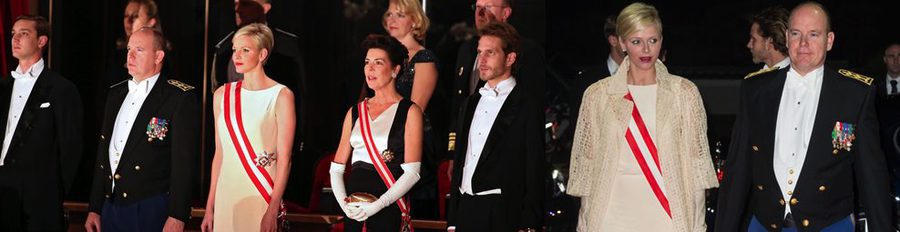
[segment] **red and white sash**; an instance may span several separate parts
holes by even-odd
[[[388,189],[392,187],[396,180],[391,172],[388,168],[380,154],[373,137],[369,123],[370,122],[367,104],[365,104],[367,100],[359,103],[357,107],[358,109],[360,129],[367,152],[373,162],[373,165],[381,178]],[[405,196],[396,201],[402,214],[403,226],[406,228],[401,228],[401,231],[413,231],[411,225],[410,209]]]
[[[634,104],[632,112],[625,135],[626,140],[630,148],[653,192],[661,205],[670,218],[672,217],[667,197],[665,192],[665,185],[661,170],[656,146],[639,112],[637,105],[634,101],[630,92],[624,97]],[[634,136],[636,131],[640,137]]]
[[[265,200],[267,204],[270,202],[272,191],[274,187],[273,179],[264,167],[257,166],[255,163],[257,156],[245,131],[242,118],[241,90],[242,81],[225,84],[224,101],[224,117],[227,130],[234,145],[242,165],[248,176],[260,194]]]

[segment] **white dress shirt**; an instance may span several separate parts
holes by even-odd
[[[9,114],[6,123],[5,135],[0,153],[0,166],[3,166],[12,139],[18,123],[25,106],[34,86],[44,67],[44,59],[40,59],[27,70],[22,70],[22,66],[18,66],[16,70],[11,72],[12,77],[15,79],[14,82],[9,107]]]
[[[613,55],[609,55],[607,61],[607,67],[611,75],[615,74],[619,66],[619,64],[615,62],[615,61],[612,56]]]
[[[791,62],[790,58],[788,57],[786,57],[775,65],[776,66],[780,69],[786,68],[790,66]],[[769,64],[764,64],[763,70],[771,68],[767,65]]]
[[[900,94],[900,92],[893,92],[892,85],[891,81],[895,81],[897,84],[897,90],[900,91],[900,75],[892,77],[890,74],[886,74],[886,80],[885,78],[886,86],[886,91],[887,95],[893,95]]]
[[[773,166],[775,175],[781,190],[783,198],[786,202],[790,201],[802,169],[806,157],[817,110],[823,78],[824,66],[816,69],[802,76],[791,68],[787,74],[778,110],[775,137]],[[785,204],[785,215],[790,212],[790,204]]]
[[[115,174],[123,151],[138,114],[145,100],[159,78],[159,73],[137,83],[133,78],[128,81],[128,92],[117,114],[108,150],[111,174]],[[113,182],[113,189],[116,183]],[[148,122],[139,122],[142,123],[150,123]]]
[[[478,102],[472,120],[468,137],[466,155],[460,189],[460,193],[472,195],[477,195],[500,194],[502,189],[493,189],[477,193],[473,193],[472,183],[472,179],[487,139],[497,116],[507,98],[516,85],[515,77],[511,77],[506,80],[501,81],[496,87],[492,88],[489,83],[478,90],[481,96]]]

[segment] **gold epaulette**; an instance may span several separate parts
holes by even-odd
[[[448,136],[448,151],[455,151],[456,133],[454,132],[450,132]]]
[[[125,80],[121,81],[110,86],[109,88],[111,89],[122,84],[126,83],[129,80]]]
[[[192,86],[179,81],[177,80],[171,79],[167,81],[169,84],[174,86],[184,91],[188,91],[195,88],[195,87]]]
[[[762,69],[758,71],[747,74],[744,78],[745,79],[752,78],[750,77],[756,76],[760,74],[766,73],[771,71],[778,70],[779,68],[778,66],[774,66],[767,69]]]
[[[839,69],[838,72],[839,73],[845,76],[859,81],[867,85],[871,85],[874,79],[870,77],[869,77],[859,74],[853,72],[845,69]]]

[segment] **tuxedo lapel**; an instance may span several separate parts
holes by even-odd
[[[8,116],[10,108],[10,102],[12,94],[12,90],[15,79],[11,77],[0,80],[0,90],[4,94],[0,94],[0,108],[0,120],[2,120],[2,123],[0,123],[0,128],[1,126],[4,132],[5,132],[7,125]],[[0,141],[4,141],[6,133],[0,133]]]
[[[48,91],[48,87],[49,87],[47,78],[49,78],[48,70],[45,69],[37,79],[29,96],[21,115],[16,128],[16,131],[12,133],[13,138],[10,142],[10,147],[6,154],[12,153],[13,148],[12,144],[17,144],[21,140],[24,133],[25,132],[31,129],[31,124],[34,117],[34,111],[38,109],[39,105],[46,99],[45,95]],[[9,104],[7,100],[7,104]]]
[[[518,84],[512,91],[504,102],[493,124],[486,140],[478,162],[479,167],[493,152],[493,150],[502,139],[510,126],[516,119],[520,112],[520,106],[523,100],[522,92],[523,86]]]

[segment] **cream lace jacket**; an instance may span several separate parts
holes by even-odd
[[[657,102],[656,143],[673,219],[674,231],[706,231],[705,218],[705,189],[718,187],[709,152],[707,136],[706,114],[697,87],[691,82],[681,77],[670,74],[662,63],[657,61],[655,65],[658,85]],[[570,165],[570,177],[567,187],[567,194],[581,198],[581,208],[579,214],[578,231],[596,231],[606,211],[618,159],[621,152],[625,131],[634,104],[623,97],[627,94],[627,76],[629,65],[627,57],[618,71],[612,76],[594,83],[585,91],[575,134]]]

